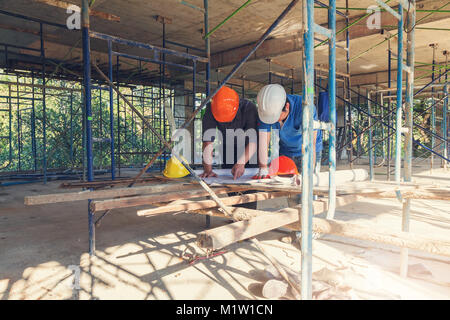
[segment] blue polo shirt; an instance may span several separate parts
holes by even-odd
[[[279,130],[280,139],[279,146],[279,154],[290,157],[297,157],[302,156],[302,96],[298,95],[287,95],[287,99],[290,105],[290,112],[282,128],[281,127],[279,121],[271,125],[264,123],[258,118],[258,130],[264,131]],[[321,151],[323,148],[322,139],[322,131],[318,129],[316,144],[316,153]],[[313,120],[318,120],[316,108],[314,108]]]

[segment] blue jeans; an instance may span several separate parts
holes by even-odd
[[[301,202],[301,194],[297,194],[295,195],[291,195],[288,199],[288,203],[289,207],[293,207],[297,205]],[[316,153],[316,160],[315,164],[314,173],[317,174],[320,172],[321,166],[322,150],[321,150],[317,152]],[[301,174],[302,170],[302,158],[301,156],[297,156],[295,157],[291,157],[291,158],[294,162],[295,163],[300,174]]]

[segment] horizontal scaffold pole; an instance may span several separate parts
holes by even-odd
[[[144,195],[132,197],[127,197],[115,199],[102,200],[92,201],[90,204],[93,212],[123,208],[135,207],[145,205],[151,205],[157,203],[201,197],[208,196],[209,194],[208,192],[202,189],[196,190],[191,190],[180,192],[175,192],[156,194]],[[213,190],[215,194],[222,194],[232,192],[232,190],[228,188],[218,188]],[[245,191],[247,188],[243,188],[237,191]]]
[[[181,58],[193,60],[199,62],[207,63],[209,59],[202,57],[169,49],[160,47],[145,43],[129,40],[118,37],[96,32],[91,30],[89,33],[90,37],[107,41],[111,41],[111,42],[139,48],[156,51],[165,54],[176,56]]]

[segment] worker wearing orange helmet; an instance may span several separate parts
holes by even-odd
[[[213,143],[217,137],[204,134],[208,131],[210,132],[218,129],[223,140],[223,145],[222,168],[226,169],[230,169],[234,179],[238,179],[244,174],[246,165],[249,167],[258,167],[257,162],[253,157],[257,156],[257,130],[258,115],[256,105],[250,101],[244,99],[240,99],[236,91],[224,85],[213,98],[210,105],[208,105],[202,121],[203,137],[203,164],[204,172],[199,176],[205,178],[218,176],[213,172],[212,165]],[[243,132],[238,130],[245,132],[255,131],[254,139],[245,136],[245,148],[238,148],[238,144],[236,135],[232,139],[228,139],[228,134],[230,130],[237,132]],[[248,164],[251,158],[254,165]],[[231,151],[235,154],[230,155]]]

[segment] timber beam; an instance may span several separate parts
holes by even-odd
[[[298,222],[301,205],[297,206],[298,207],[285,209],[275,212],[268,212],[243,208],[236,208],[233,213],[233,216],[238,222],[202,232],[198,234],[197,243],[200,247],[208,249],[217,250],[225,247],[233,243],[250,238],[269,231],[282,227],[284,227],[295,230],[300,230],[300,226]],[[325,199],[313,202],[313,214],[318,215],[328,210],[328,201]],[[360,198],[356,196],[351,195],[336,198],[337,206],[343,206],[355,202]]]
[[[139,216],[152,216],[162,214],[202,209],[215,208],[219,205],[213,200],[195,201],[197,202],[189,201],[188,200],[181,203],[176,204],[172,204],[162,207],[143,210],[138,211],[137,214]],[[289,196],[289,192],[261,192],[259,193],[247,194],[239,196],[235,196],[223,198],[220,198],[224,205],[229,206],[259,201]]]
[[[122,198],[105,200],[101,201],[93,201],[90,203],[90,207],[93,212],[122,208],[136,207],[144,205],[151,205],[157,203],[187,199],[208,196],[209,194],[208,192],[202,189],[197,190],[193,190],[181,192],[164,193]],[[216,188],[212,190],[217,194],[224,194],[231,192],[236,191],[236,187],[235,189],[225,188]],[[244,191],[247,189],[244,187],[237,189],[237,191]]]
[[[188,184],[172,183],[174,184],[163,184],[129,188],[115,188],[104,190],[61,193],[43,195],[31,196],[25,197],[25,205],[38,205],[56,203],[86,200],[103,199],[117,197],[133,196],[145,194],[168,192],[176,192],[200,189],[200,186],[196,185]]]
[[[450,257],[450,238],[443,239],[430,235],[424,236],[417,234],[404,232],[373,226],[362,225],[345,221],[340,221],[317,218],[313,218],[313,231],[322,234],[332,234],[340,236],[397,246],[397,247],[414,249],[434,254]],[[247,221],[241,221],[206,231],[199,234],[197,242],[201,248],[216,250],[236,242],[244,240],[270,230],[295,222],[297,230],[300,230],[300,223],[298,220],[298,211],[302,209],[300,207],[287,209],[274,213],[260,212],[259,214],[249,209],[240,209],[251,214],[255,214],[258,216]]]

